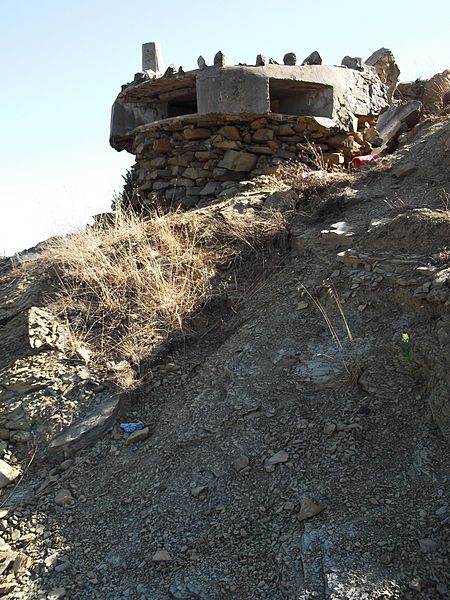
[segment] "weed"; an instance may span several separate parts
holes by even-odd
[[[344,347],[338,334],[337,329],[334,325],[332,320],[324,306],[319,299],[313,296],[303,284],[301,288],[314,304],[322,316],[325,322],[335,344],[340,354],[342,362],[347,373],[353,378],[354,374],[353,371],[348,364],[345,358]],[[324,287],[328,296],[332,298],[342,319],[347,337],[351,343],[353,340],[353,336],[350,330],[349,325],[339,298],[337,292],[331,283],[326,283]]]
[[[409,333],[405,332],[404,331],[401,335],[401,344],[402,354],[405,359],[409,362],[412,362],[414,357],[413,358],[413,353],[411,339]]]
[[[440,198],[442,202],[444,212],[445,211],[450,211],[450,193],[443,189],[441,195],[440,193]]]

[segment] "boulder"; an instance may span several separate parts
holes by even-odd
[[[342,59],[341,64],[341,65],[354,70],[363,71],[364,69],[362,65],[362,59],[359,57],[351,57],[347,55]]]
[[[118,412],[120,407],[121,397],[114,394],[107,397],[95,407],[89,415],[82,417],[53,439],[49,446],[49,452],[56,453],[72,454],[92,444],[103,436],[112,425]]]
[[[322,63],[322,59],[318,51],[314,51],[307,57],[306,57],[302,63],[302,65],[321,65]]]
[[[365,62],[365,64],[374,67],[374,68],[383,84],[387,85],[388,91],[388,101],[391,102],[395,91],[400,73],[400,69],[396,63],[395,58],[391,50],[385,48],[381,48],[374,52]]]
[[[10,465],[6,462],[0,458],[0,489],[8,485],[14,481],[18,477],[20,473],[19,469]]]
[[[384,147],[388,146],[394,148],[396,144],[396,140],[400,134],[411,129],[419,122],[421,113],[422,106],[421,102],[414,100],[402,102],[392,106],[379,117],[377,125],[377,130]]]
[[[288,53],[283,56],[283,62],[285,65],[294,66],[296,65],[297,61],[297,59],[295,53],[291,52]]]

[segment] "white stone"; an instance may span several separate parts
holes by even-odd
[[[20,473],[19,469],[10,465],[3,460],[0,459],[0,489],[8,485],[14,481],[18,477]]]

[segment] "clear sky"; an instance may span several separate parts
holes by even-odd
[[[301,61],[313,50],[318,50],[327,64],[339,64],[344,55],[367,57],[382,45],[393,50],[401,70],[401,80],[426,77],[450,67],[449,45],[450,2],[446,0],[430,1],[361,0],[319,1],[287,0],[275,2],[236,0],[214,1],[90,0],[0,0],[0,254],[7,255],[86,222],[88,216],[109,209],[114,189],[119,191],[126,168],[134,162],[131,155],[114,151],[108,144],[110,107],[122,84],[130,80],[141,67],[141,43],[158,40],[162,46],[165,64],[173,63],[194,68],[201,53],[209,62],[220,48],[231,63],[246,62],[252,65],[258,53],[280,60],[286,52],[293,51]]]

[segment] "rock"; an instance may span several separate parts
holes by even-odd
[[[189,141],[194,140],[200,140],[209,138],[211,135],[211,130],[204,128],[199,128],[189,127],[183,130],[183,134],[184,138]]]
[[[385,565],[389,565],[392,563],[393,559],[393,554],[390,552],[384,552],[380,557],[381,562]]]
[[[29,309],[28,316],[28,333],[30,346],[35,349],[40,349],[54,347],[60,350],[64,348],[67,332],[57,320],[55,316],[47,309],[33,306]]]
[[[318,51],[313,51],[307,58],[306,57],[302,63],[302,65],[321,65],[322,63],[322,59]]]
[[[74,499],[69,489],[62,489],[56,494],[55,499],[55,503],[59,506],[64,507],[72,505],[74,503]]]
[[[379,134],[378,130],[374,127],[372,126],[370,127],[365,129],[363,133],[363,142],[367,143],[373,146],[378,146],[382,145],[383,141]]]
[[[379,117],[377,123],[377,131],[384,144],[394,144],[400,134],[410,130],[419,122],[422,112],[422,105],[420,101],[416,100],[401,102],[392,106]]]
[[[321,239],[327,244],[337,247],[349,247],[354,239],[355,234],[351,225],[345,221],[340,221],[330,225],[328,229],[321,230]]]
[[[12,466],[0,458],[0,489],[1,489],[13,482],[20,474],[20,469]]]
[[[201,69],[205,69],[207,66],[205,59],[200,55],[197,60],[197,64],[200,70]]]
[[[413,163],[412,162],[408,162],[404,164],[401,164],[394,169],[392,173],[393,176],[398,178],[402,178],[410,175],[416,171],[417,170],[417,166]]]
[[[149,427],[145,427],[145,428],[135,431],[130,434],[126,440],[126,445],[130,445],[146,440],[150,435],[150,431]]]
[[[0,578],[7,571],[11,563],[14,559],[14,555],[9,549],[7,550],[1,550],[0,553]]]
[[[18,553],[16,557],[13,564],[13,571],[15,575],[20,575],[30,567],[32,561],[31,560],[28,556],[22,553]]]
[[[282,450],[273,455],[268,459],[266,460],[266,464],[271,465],[276,465],[282,463],[286,463],[289,459],[289,455],[286,451]]]
[[[308,308],[309,307],[309,303],[306,301],[300,301],[297,306],[297,310],[304,310]]]
[[[270,129],[266,128],[262,128],[257,130],[256,130],[252,137],[252,141],[255,143],[258,143],[272,140],[274,136],[274,131]]]
[[[88,415],[77,421],[53,439],[49,446],[49,451],[53,453],[59,452],[63,452],[67,454],[73,453],[92,444],[100,438],[111,427],[120,408],[121,398],[119,395],[113,395],[108,397],[103,401]]]
[[[177,600],[208,600],[208,595],[202,588],[199,584],[194,581],[182,581],[176,580],[171,583],[169,590],[171,596]]]
[[[172,148],[171,139],[167,137],[165,138],[158,139],[153,142],[153,149],[155,152],[166,153],[170,152]]]
[[[65,460],[59,464],[58,469],[60,471],[65,471],[69,469],[69,468],[73,466],[74,462],[72,459],[67,459]]]
[[[153,563],[154,562],[170,562],[172,559],[171,555],[165,550],[160,550],[156,551],[152,558]]]
[[[326,166],[331,166],[336,165],[338,166],[344,164],[344,158],[343,154],[337,152],[335,153],[324,153],[323,156],[323,160]]]
[[[418,592],[422,591],[422,583],[420,579],[421,578],[414,578],[409,581],[408,586],[411,590],[418,591]]]
[[[333,434],[336,430],[336,425],[337,424],[329,422],[331,423],[327,423],[323,426],[323,430],[324,434],[329,435]]]
[[[218,51],[214,57],[214,66],[217,67],[222,67],[226,66],[226,56],[221,52],[223,51]]]
[[[428,538],[425,538],[418,541],[421,551],[425,553],[435,553],[438,548],[438,544],[434,541],[433,540]]]
[[[288,52],[290,53],[285,54],[283,58],[283,61],[284,65],[295,66],[297,62],[296,54],[292,52]]]
[[[48,600],[59,600],[60,598],[64,598],[66,595],[66,591],[64,587],[57,587],[50,591],[47,597]]]
[[[220,187],[219,184],[213,181],[209,181],[204,187],[201,191],[200,194],[202,196],[208,196],[215,195]]]
[[[241,139],[241,135],[238,128],[236,126],[232,125],[224,125],[218,132],[229,140],[240,141]]]
[[[163,75],[162,77],[165,78],[173,78],[177,71],[177,67],[173,64],[171,64],[166,70]]]
[[[307,498],[304,498],[302,501],[300,510],[297,516],[298,520],[301,521],[308,519],[315,516],[324,510],[324,506],[318,504]]]
[[[142,71],[135,73],[133,80],[133,85],[137,85],[146,81],[150,79],[150,73],[152,73],[148,70],[149,71]]]
[[[285,137],[294,136],[295,132],[291,125],[287,124],[283,124],[278,127],[277,134],[280,136],[287,136]]]
[[[253,170],[256,164],[257,159],[256,155],[249,153],[245,152],[241,152],[233,150],[227,150],[222,160],[216,165],[220,168],[224,168],[232,171],[241,172],[248,172]]]
[[[361,71],[363,71],[362,60],[360,57],[351,57],[347,55],[342,60],[340,65],[345,66],[350,69]]]
[[[191,495],[195,498],[199,497],[201,495],[207,491],[207,486],[197,486],[191,489]]]
[[[84,346],[80,345],[75,348],[76,352],[81,359],[87,364],[90,362],[92,352],[87,348]]]
[[[248,456],[244,455],[242,455],[236,459],[233,463],[233,468],[238,472],[246,468],[249,464],[249,460]]]
[[[400,70],[397,65],[393,54],[389,49],[381,48],[374,52],[365,62],[365,64],[374,67],[382,83],[386,85],[388,89],[388,100],[390,104],[397,85],[399,74],[400,76]]]
[[[28,442],[31,438],[31,432],[29,431],[12,431],[10,437],[11,442],[24,444]]]
[[[268,64],[266,57],[261,54],[258,54],[256,58],[256,66],[264,66],[267,64]]]

